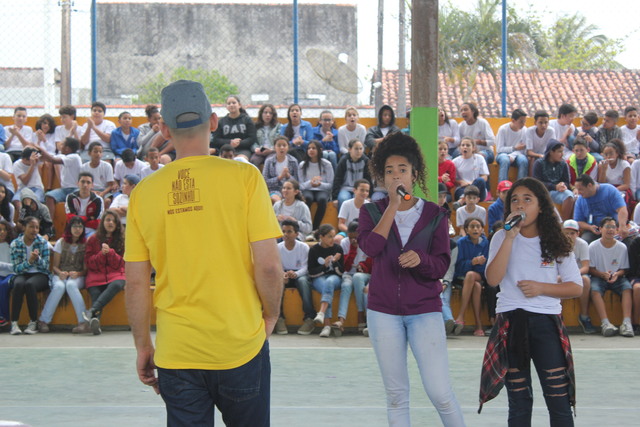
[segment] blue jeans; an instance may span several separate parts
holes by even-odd
[[[494,152],[492,147],[482,148],[484,146],[478,146],[477,152],[483,156],[485,158],[487,165],[489,165],[494,162],[495,157]]]
[[[10,286],[11,280],[14,275],[12,274],[0,278],[0,318],[3,318],[7,320],[10,318],[9,301]]]
[[[499,165],[499,175],[498,182],[508,180],[508,176],[509,168],[512,164],[509,154],[505,153],[499,153],[496,160]],[[514,160],[513,166],[516,166],[518,169],[517,179],[525,178],[528,174],[528,166],[529,168],[527,157],[521,154],[517,154]]]
[[[214,409],[217,405],[226,426],[270,426],[270,388],[271,370],[268,341],[261,350],[252,360],[237,368],[225,370],[169,369],[158,368],[159,389],[167,409],[167,425],[171,427],[179,426],[190,427],[214,425]]]
[[[343,288],[345,280],[350,280],[352,281],[356,304],[358,312],[365,312],[367,305],[367,296],[368,294],[364,292],[364,288],[367,286],[370,279],[370,274],[366,273],[358,272],[353,275],[352,277],[346,274],[343,277]]]
[[[486,195],[487,189],[487,182],[483,178],[479,177],[472,182],[474,186],[478,187],[480,194],[480,201],[484,201],[486,199],[487,193]],[[455,191],[455,201],[459,200],[463,196],[465,187],[458,187]]]
[[[335,152],[331,151],[323,151],[323,158],[328,159],[331,164],[333,168],[334,172],[337,168],[337,156]]]
[[[560,192],[555,190],[550,191],[550,193],[553,202],[557,204],[562,204],[564,200],[568,198],[569,197],[573,197],[573,192],[570,190],[565,190],[564,192]]]
[[[309,279],[307,275],[303,275],[294,279],[289,279],[285,286],[288,287],[293,287],[297,288],[297,289],[302,301],[302,307],[304,314],[304,319],[312,319],[316,316],[316,311],[314,310],[311,292],[311,288],[309,283]],[[284,317],[283,308],[283,304],[281,304],[281,317],[285,318]]]
[[[454,318],[452,314],[452,311],[450,307],[450,302],[452,290],[452,286],[450,282],[440,295],[442,303],[442,316],[444,323],[448,320],[453,320]]]
[[[79,277],[75,279],[69,278],[62,280],[57,275],[53,275],[50,284],[51,290],[43,309],[39,319],[43,322],[47,323],[51,322],[58,305],[65,292],[68,294],[73,306],[79,323],[85,322],[81,314],[86,310],[84,300],[79,290],[84,288],[85,277]]]
[[[321,293],[321,302],[325,302],[329,304],[325,314],[326,318],[332,318],[332,302],[334,295],[334,291],[342,289],[340,299],[338,316],[341,317],[346,318],[346,313],[348,306],[348,300],[352,291],[352,286],[350,282],[344,286],[343,285],[341,277],[335,274],[331,274],[318,277],[313,279],[312,284],[313,287],[317,292]],[[346,304],[342,301],[346,299]],[[345,310],[342,313],[341,310]]]
[[[338,212],[343,202],[350,199],[354,198],[354,194],[353,191],[345,190],[344,189],[339,191],[337,199],[338,201]]]
[[[438,412],[442,421],[445,426],[465,426],[462,411],[452,389],[450,380],[445,332],[440,312],[403,316],[387,314],[368,309],[367,318],[370,338],[374,349],[387,395],[387,412],[389,426],[410,426],[409,392],[410,388],[407,364],[407,344],[409,344],[416,360],[425,391]]]
[[[557,327],[552,319],[546,315],[533,315],[528,318],[528,336],[530,352],[530,356],[534,363],[539,378],[549,414],[551,426],[574,426],[568,391],[568,378],[564,370],[554,371],[558,368],[566,367],[566,361],[559,337]],[[533,402],[533,395],[531,387],[531,369],[524,371],[506,372],[506,384],[508,395],[509,409],[508,426],[531,426],[531,421]],[[509,368],[517,368],[517,360],[514,350],[508,350]]]

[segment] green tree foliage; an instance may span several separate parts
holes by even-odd
[[[185,67],[179,67],[174,70],[168,78],[162,73],[153,77],[145,84],[139,87],[139,94],[135,102],[142,104],[152,103],[156,104],[161,102],[161,90],[170,83],[177,80],[183,79],[196,81],[202,84],[211,103],[224,103],[229,95],[238,93],[238,87],[227,78],[216,70],[188,69]]]

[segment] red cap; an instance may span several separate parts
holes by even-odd
[[[507,180],[504,180],[499,183],[497,187],[498,192],[502,192],[511,189],[512,185],[512,182]]]

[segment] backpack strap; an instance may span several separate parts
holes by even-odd
[[[370,203],[365,203],[364,205],[374,223],[374,226],[378,224],[382,216],[382,214],[379,208],[376,203],[372,202]]]

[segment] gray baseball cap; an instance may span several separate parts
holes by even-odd
[[[184,129],[194,127],[202,124],[209,120],[212,113],[212,108],[202,85],[197,82],[185,80],[179,80],[165,87],[161,93],[161,116],[168,127],[174,129]],[[181,118],[184,114],[188,115]]]

